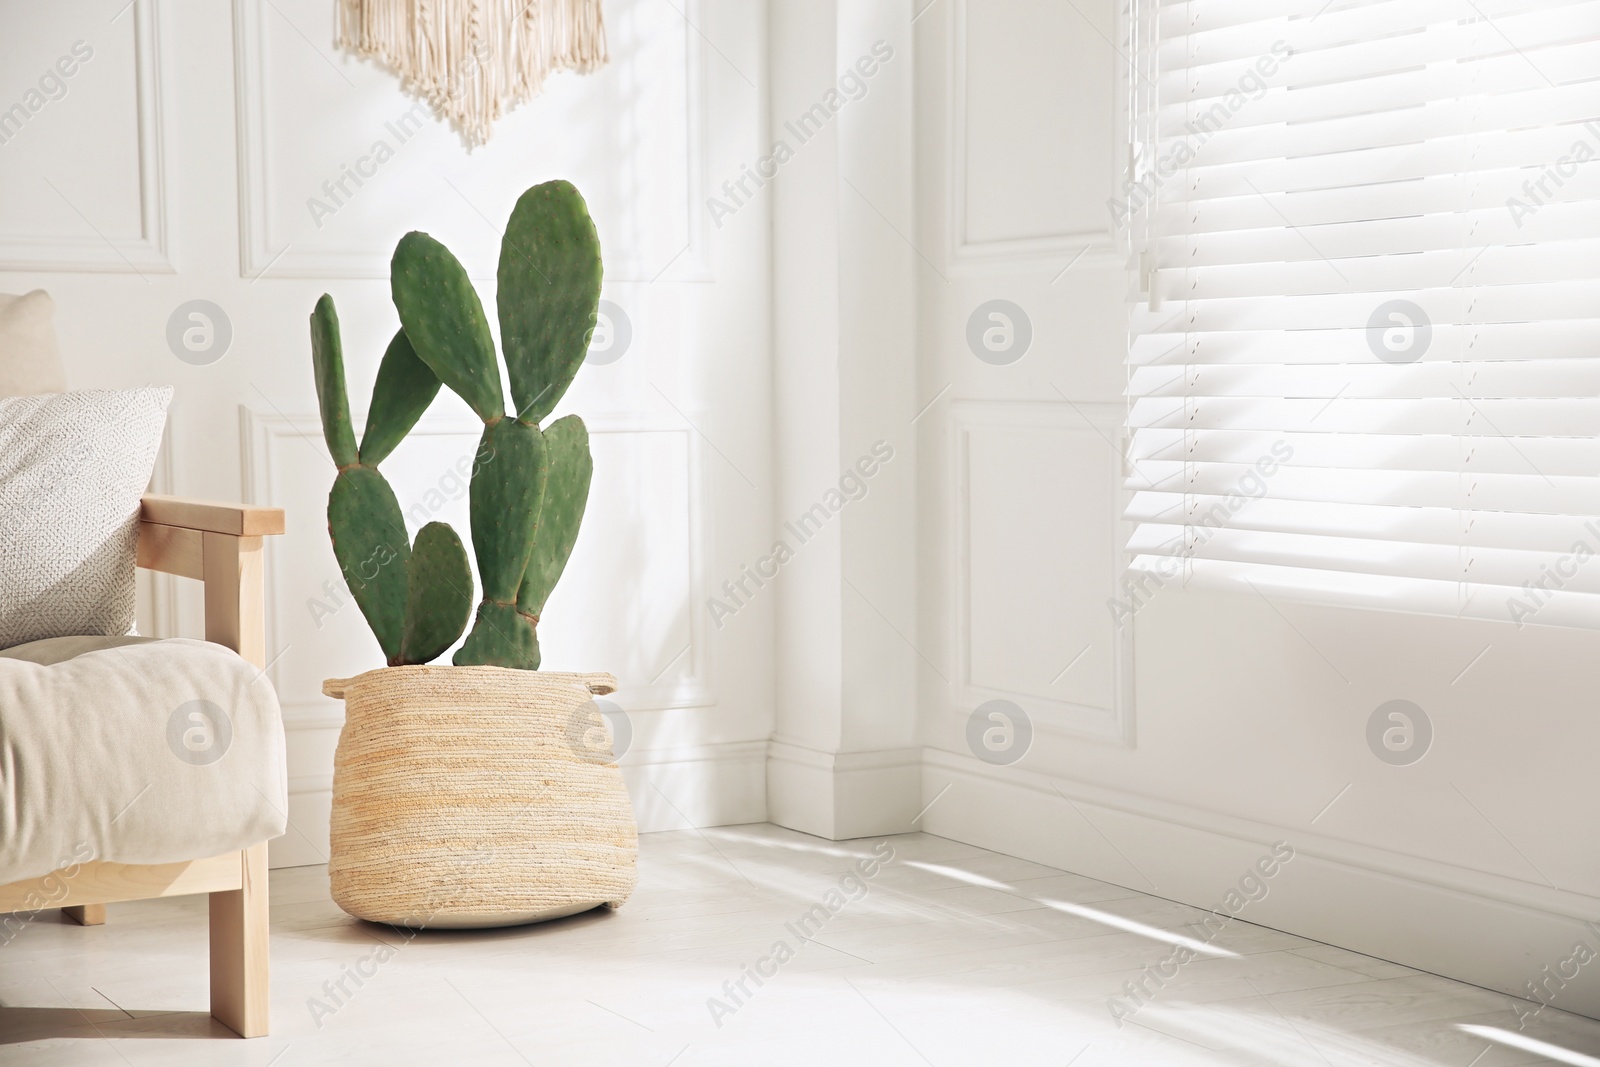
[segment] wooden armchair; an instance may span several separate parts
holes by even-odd
[[[267,845],[264,841],[239,851],[170,864],[132,865],[101,861],[86,862],[69,876],[62,872],[0,886],[0,914],[57,906],[84,926],[104,923],[107,902],[209,893],[210,1009],[213,1017],[243,1037],[265,1036],[268,1031],[268,930]],[[143,498],[137,560],[140,567],[204,582],[205,639],[228,647],[259,668],[265,668],[262,537],[285,532],[282,509],[195,501],[149,494]]]

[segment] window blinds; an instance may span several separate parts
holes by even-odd
[[[1134,9],[1130,80],[1135,135],[1128,182],[1109,208],[1138,255],[1129,360],[1130,591],[1178,581],[1337,603],[1545,624],[1600,626],[1600,432],[1600,0],[1148,0]]]

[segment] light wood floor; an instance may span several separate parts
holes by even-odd
[[[1549,1008],[1520,1031],[1511,998],[1236,921],[1119,1027],[1106,1000],[1172,952],[1172,937],[1204,941],[1199,910],[925,834],[889,838],[895,859],[852,895],[826,896],[878,840],[834,844],[768,825],[645,835],[639,890],[623,910],[498,931],[402,933],[349,919],[331,903],[321,867],[272,871],[272,1037],[248,1042],[233,1038],[207,1017],[205,897],[112,905],[109,925],[84,929],[48,912],[0,950],[0,1064],[69,1065],[516,1064],[648,1067],[723,1065],[1141,1065],[1501,1065],[1558,1062],[1600,1065],[1600,1024]],[[793,926],[814,903],[842,903],[810,943],[801,943]],[[792,960],[763,964],[779,940],[799,948]],[[733,1011],[714,1020],[707,1001],[715,996]],[[745,974],[758,965],[772,974],[759,987]],[[1529,1041],[1568,1051],[1552,1060]]]

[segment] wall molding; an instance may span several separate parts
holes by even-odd
[[[945,465],[951,482],[946,491],[946,529],[952,532],[947,542],[945,606],[949,658],[955,670],[950,698],[942,714],[963,721],[973,708],[986,701],[1003,697],[1044,711],[1032,716],[1034,729],[1130,746],[1134,744],[1134,644],[1129,626],[1113,628],[1113,702],[1109,708],[1044,698],[1031,693],[977,685],[972,681],[970,651],[970,466],[967,453],[971,430],[1032,428],[1081,435],[1092,452],[1099,453],[1106,440],[1120,440],[1125,413],[1123,405],[1103,402],[952,401],[948,409],[950,454]],[[1122,510],[1120,496],[1111,506],[1113,557],[1109,562],[1114,577],[1106,592],[1112,596],[1124,567]]]
[[[367,248],[275,247],[270,242],[270,153],[267,142],[268,104],[264,28],[271,0],[234,0],[234,53],[241,276],[253,280],[260,277],[388,279],[392,247]],[[685,216],[687,247],[668,263],[646,263],[633,253],[607,258],[607,283],[650,283],[665,275],[667,281],[712,281],[709,259],[710,228],[705,205],[709,151],[705,51],[700,35],[691,28],[700,24],[701,0],[686,0],[683,21],[685,69]],[[536,106],[537,99],[521,106]]]
[[[139,238],[113,241],[99,234],[38,236],[0,235],[0,272],[52,271],[148,274],[175,274],[169,253],[166,141],[167,105],[164,83],[162,39],[166,5],[159,0],[135,0],[130,12],[134,37],[135,72],[134,94],[138,151]]]
[[[1111,229],[1041,234],[1025,238],[975,241],[968,237],[967,201],[968,185],[967,151],[968,143],[968,0],[952,0],[946,7],[946,45],[944,59],[946,95],[945,117],[946,169],[945,173],[947,253],[949,268],[959,273],[1008,269],[1052,270],[1078,263],[1107,264],[1120,263],[1122,258]]]

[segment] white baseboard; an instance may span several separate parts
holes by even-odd
[[[776,739],[769,743],[765,769],[768,818],[775,824],[831,840],[838,840],[910,832],[921,803],[919,799],[923,775],[921,749],[911,748],[855,753],[826,753]]]
[[[284,835],[269,842],[269,868],[301,866],[325,863],[328,858],[328,831],[331,806],[331,773],[326,775],[294,776],[289,779],[288,826]]]
[[[1199,907],[1215,909],[1256,861],[1282,840],[1296,853],[1269,882],[1267,895],[1238,911],[1240,919],[1524,998],[1580,941],[1600,950],[1600,902],[1597,898],[1282,826],[980,761],[932,748],[831,754],[784,742],[747,741],[629,752],[621,764],[641,832],[768,821],[833,841],[920,830]],[[272,867],[324,861],[332,777],[307,776],[290,781],[291,832],[272,844]],[[1600,967],[1588,966],[1547,1000],[1562,1009],[1600,1019]]]
[[[1011,768],[997,768],[970,757],[926,749],[923,804],[950,787],[920,821],[927,832],[1212,910],[1275,842],[1288,841],[1296,855],[1269,883],[1268,895],[1239,912],[1240,919],[1527,999],[1529,983],[1570,956],[1580,941],[1600,951],[1600,927],[1584,927],[1600,919],[1600,899],[1332,838],[1297,828],[1277,826]],[[1600,1019],[1600,967],[1589,965],[1550,999],[1554,1007]]]
[[[746,741],[627,752],[621,763],[640,832],[649,832],[766,821],[765,759],[766,741]]]

